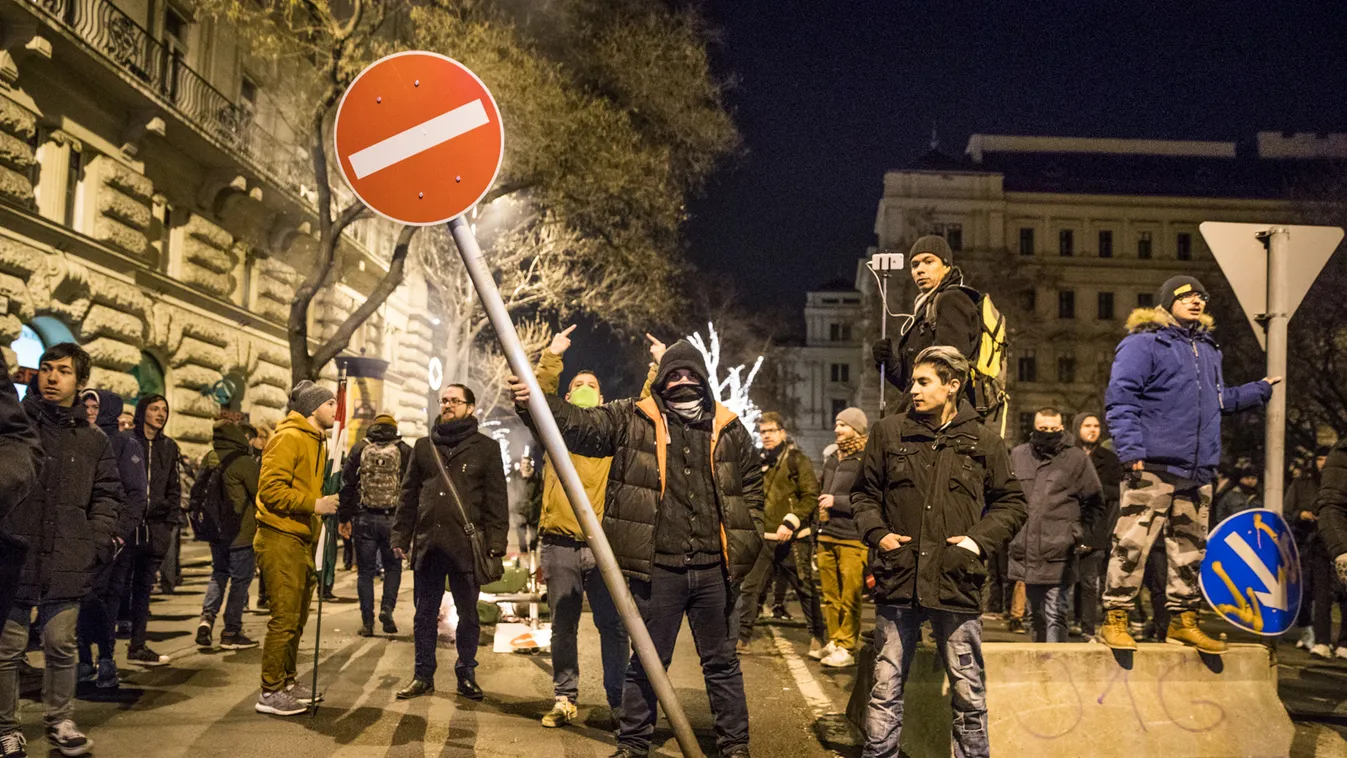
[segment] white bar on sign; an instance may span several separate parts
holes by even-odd
[[[352,154],[349,159],[357,180],[361,179],[489,123],[489,119],[481,100],[477,99],[408,129]]]

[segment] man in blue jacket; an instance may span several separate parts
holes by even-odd
[[[1106,418],[1126,475],[1121,490],[1120,514],[1109,561],[1104,598],[1107,619],[1100,636],[1111,649],[1135,650],[1137,645],[1128,631],[1128,613],[1135,604],[1148,555],[1162,533],[1168,558],[1166,607],[1172,614],[1166,639],[1217,655],[1226,651],[1225,643],[1205,635],[1196,622],[1202,596],[1197,582],[1204,554],[1213,481],[1221,454],[1221,416],[1263,406],[1280,376],[1232,388],[1224,386],[1221,353],[1212,335],[1214,322],[1206,312],[1207,292],[1197,279],[1178,275],[1165,282],[1158,295],[1159,307],[1134,310],[1127,323],[1129,334],[1118,346],[1106,395]]]

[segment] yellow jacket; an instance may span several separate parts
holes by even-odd
[[[544,461],[542,507],[539,525],[539,533],[566,536],[578,540],[586,539],[550,458]],[[602,520],[607,481],[612,458],[592,458],[571,454],[572,459],[597,517]],[[535,372],[543,393],[554,395],[558,393],[563,362],[561,357],[545,349]]]
[[[319,533],[319,518],[315,513],[315,501],[322,496],[326,458],[326,437],[315,429],[306,418],[292,411],[277,426],[263,453],[257,497],[257,519],[259,526],[292,535],[307,543],[314,543]]]

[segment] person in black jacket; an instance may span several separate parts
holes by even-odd
[[[181,514],[181,484],[178,471],[179,449],[177,443],[163,432],[170,413],[166,397],[152,394],[143,397],[137,402],[132,433],[143,448],[148,500],[144,519],[134,533],[134,538],[126,549],[132,562],[129,580],[131,634],[127,660],[147,666],[166,665],[169,659],[149,648],[146,643],[151,594],[164,559],[171,547]]]
[[[119,687],[118,669],[114,659],[115,643],[115,622],[131,566],[124,551],[120,551],[113,562],[102,566],[94,579],[93,590],[84,598],[79,619],[79,664],[81,682],[95,677],[98,688],[109,689]],[[144,517],[147,502],[143,452],[139,442],[132,435],[118,430],[118,420],[123,408],[121,396],[107,390],[87,390],[82,394],[88,407],[91,395],[95,411],[95,424],[109,439],[116,463],[123,498],[116,533],[119,548],[134,539],[135,529]],[[96,669],[93,662],[92,646],[95,642],[99,648]]]
[[[4,356],[0,353],[0,456],[7,464],[0,468],[0,624],[8,617],[28,548],[28,544],[8,527],[7,518],[21,505],[34,505],[27,497],[37,477],[44,457],[40,443],[21,405]]]
[[[1318,538],[1316,526],[1317,517],[1315,506],[1320,487],[1320,475],[1332,447],[1324,445],[1316,448],[1313,455],[1289,484],[1284,499],[1283,512],[1290,525],[1298,547],[1302,571],[1302,603],[1296,626],[1306,628],[1296,646],[1303,649],[1311,649],[1315,643],[1313,617],[1319,591],[1314,580],[1314,562],[1311,555],[1312,551],[1322,552],[1322,543]],[[1327,602],[1332,603],[1334,599],[1330,593]],[[1331,594],[1334,589],[1331,582],[1328,588]]]
[[[31,614],[36,609],[46,668],[43,690],[48,741],[63,755],[82,755],[90,751],[93,742],[76,727],[73,719],[77,653],[76,630],[81,600],[89,593],[99,567],[113,560],[117,547],[116,532],[123,497],[112,448],[106,436],[88,423],[85,407],[76,403],[78,387],[88,381],[90,370],[89,354],[72,343],[59,343],[41,355],[36,391],[29,391],[22,404],[40,439],[46,456],[40,478],[23,503],[6,517],[4,531],[25,541],[30,546],[16,587],[15,601],[0,634],[0,755],[24,755],[24,740],[17,717],[18,667],[27,647]]]
[[[836,445],[834,451],[826,456],[819,499],[818,521],[821,525],[817,542],[817,561],[821,586],[822,610],[830,638],[819,663],[832,669],[855,665],[854,655],[860,641],[862,598],[867,552],[856,525],[850,495],[868,438],[868,419],[860,408],[847,408],[837,415],[835,422]]]
[[[875,579],[875,680],[868,707],[866,757],[897,758],[903,723],[903,690],[923,621],[930,621],[949,681],[956,753],[965,758],[988,757],[988,723],[981,651],[980,588],[987,575],[982,558],[1005,546],[1027,519],[1024,493],[1013,475],[1002,438],[981,423],[970,403],[960,399],[970,365],[955,348],[940,345],[923,351],[916,359],[909,410],[883,419],[873,427],[850,499],[862,540],[879,552],[872,568]]]
[[[876,367],[882,367],[887,380],[904,394],[897,399],[897,410],[904,410],[908,401],[907,393],[912,383],[915,357],[929,346],[943,345],[952,347],[968,360],[973,358],[981,335],[976,303],[972,291],[963,286],[963,274],[953,263],[953,251],[943,236],[927,235],[918,239],[910,250],[907,261],[918,292],[910,321],[901,330],[896,351],[890,339],[878,340],[871,348]],[[964,388],[968,398],[972,398],[970,385]]]
[[[375,417],[365,437],[354,445],[343,467],[339,509],[340,531],[345,538],[354,540],[358,571],[357,588],[362,624],[358,634],[364,637],[372,637],[374,620],[374,579],[381,560],[384,572],[379,618],[385,634],[396,634],[398,630],[393,617],[402,576],[402,563],[393,553],[391,539],[394,516],[401,496],[401,485],[412,456],[412,448],[401,440],[395,418],[385,412]]]
[[[477,608],[479,590],[471,542],[465,530],[469,526],[482,533],[485,545],[494,560],[505,554],[508,538],[508,501],[505,476],[498,443],[479,431],[473,391],[462,385],[447,385],[440,395],[441,414],[429,437],[416,441],[403,483],[391,539],[395,560],[402,560],[411,548],[416,612],[414,617],[415,669],[413,682],[397,693],[398,700],[414,698],[434,692],[438,614],[447,580],[460,619],[455,634],[458,657],[455,667],[458,693],[472,700],[481,700],[484,694],[475,679],[476,653],[481,631]],[[452,484],[443,479],[446,470]]]
[[[1335,591],[1347,584],[1347,436],[1339,439],[1327,456],[1320,474],[1320,487],[1314,510],[1322,547],[1316,566],[1315,584],[1336,584]],[[1327,645],[1330,638],[1331,610],[1326,602],[1321,610],[1318,606],[1316,597],[1316,615],[1315,645]],[[1344,621],[1338,636],[1340,648],[1347,643],[1347,621]],[[1321,597],[1331,594],[1320,588],[1316,593]]]
[[[722,756],[748,756],[748,711],[734,633],[737,588],[758,560],[763,540],[763,479],[760,459],[748,431],[736,415],[713,400],[706,366],[701,354],[688,342],[680,339],[662,355],[648,398],[610,402],[593,408],[581,408],[553,395],[546,398],[571,454],[612,458],[602,524],[620,568],[629,580],[631,592],[664,666],[668,668],[685,615],[695,640],[715,724],[717,746]],[[616,757],[646,756],[655,724],[656,697],[642,662],[633,655],[624,686]],[[520,416],[533,428],[527,385],[512,376],[510,385]]]
[[[1119,516],[1120,487],[1124,472],[1117,455],[1103,444],[1107,438],[1101,414],[1090,412],[1076,416],[1076,443],[1087,455],[1101,484],[1103,496],[1103,509],[1082,544],[1079,562],[1079,582],[1076,587],[1075,608],[1076,618],[1082,634],[1086,639],[1094,638],[1101,616],[1102,608],[1101,601],[1108,556],[1111,548],[1112,533]]]

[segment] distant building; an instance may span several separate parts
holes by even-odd
[[[791,421],[790,430],[798,446],[812,458],[821,461],[823,448],[834,442],[834,419],[839,412],[854,403],[866,365],[860,358],[865,341],[865,317],[861,294],[847,280],[834,280],[806,294],[804,344],[788,349],[788,369],[794,380],[790,385],[795,412]]]
[[[1202,221],[1284,221],[1296,218],[1288,198],[1347,157],[1347,135],[1259,134],[1252,145],[1227,142],[973,135],[961,159],[933,150],[907,167],[886,172],[875,224],[877,248],[903,251],[920,234],[939,233],[948,239],[969,284],[990,293],[1011,322],[1009,439],[1024,439],[1036,408],[1051,404],[1068,413],[1101,408],[1114,352],[1132,309],[1151,305],[1161,282],[1182,272],[1225,287],[1220,270],[1197,229]],[[854,307],[852,360],[859,364],[859,381],[849,398],[876,417],[878,380],[865,345],[879,333],[873,279],[861,264],[851,292],[868,304]],[[811,373],[802,375],[799,397],[836,399],[842,388]],[[894,276],[889,308],[904,313],[916,294],[909,277]],[[801,436],[817,431],[819,404],[796,422]],[[806,320],[820,312],[822,292],[809,293]],[[816,336],[800,354],[821,357]],[[1248,329],[1241,318],[1222,329]],[[890,333],[901,327],[902,319],[890,320]],[[822,358],[801,358],[802,363],[819,364]]]

